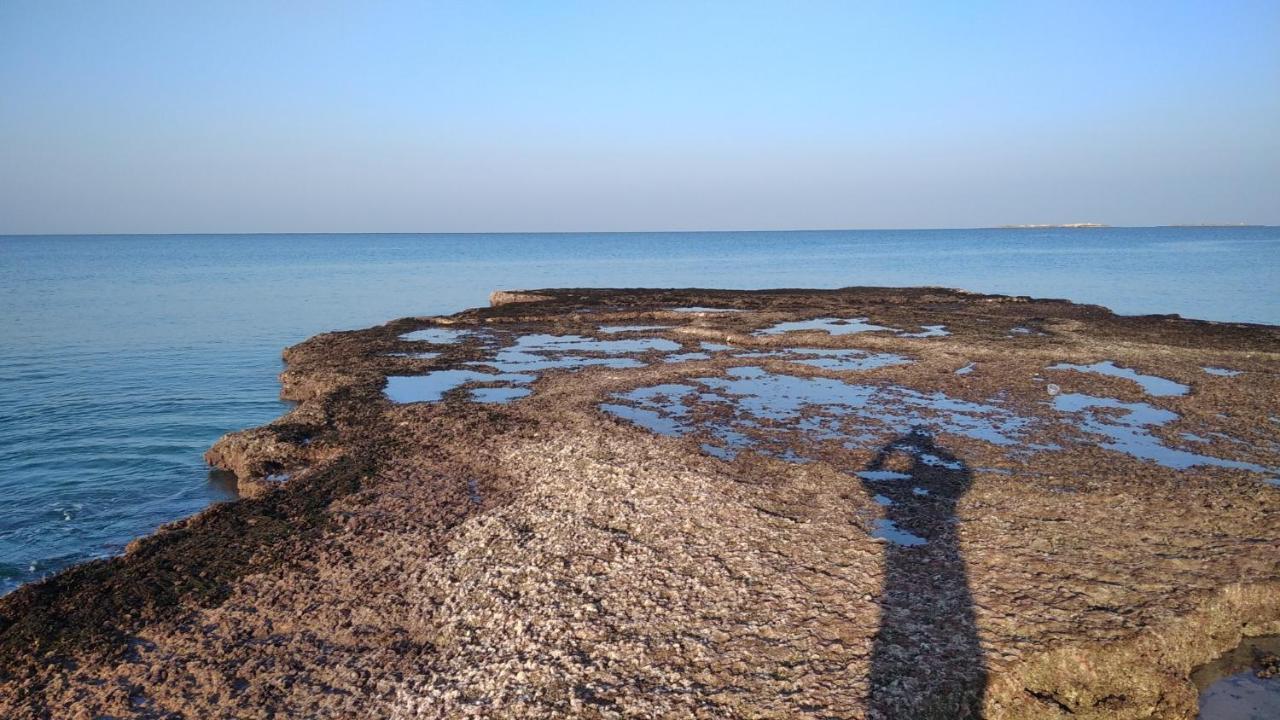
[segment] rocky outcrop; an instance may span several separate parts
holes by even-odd
[[[1280,490],[1271,482],[1280,463],[1280,329],[1156,317],[1126,318],[1094,306],[944,290],[854,288],[833,291],[579,290],[520,292],[448,318],[408,318],[367,330],[320,335],[287,351],[282,394],[299,405],[275,423],[226,436],[208,452],[210,463],[236,473],[249,498],[215,507],[132,544],[123,556],[78,567],[0,599],[0,717],[116,716],[539,717],[1191,718],[1196,712],[1191,670],[1249,636],[1280,633]],[[427,392],[428,401],[397,404],[384,395],[387,378],[465,379]],[[1136,380],[1152,375],[1176,391],[1153,396]],[[449,329],[434,342],[403,339],[420,329]],[[1131,376],[1076,370],[1107,360]]]
[[[525,291],[507,291],[499,290],[491,293],[490,298],[490,305],[494,307],[517,303],[527,303],[547,301],[553,298],[549,295]]]

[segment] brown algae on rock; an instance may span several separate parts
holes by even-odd
[[[1250,638],[1280,634],[1280,405],[1280,328],[1115,315],[1100,307],[936,289],[853,288],[833,291],[556,290],[494,292],[492,306],[444,318],[408,318],[367,330],[320,335],[286,351],[282,395],[298,406],[273,424],[224,437],[206,456],[255,496],[215,507],[134,543],[124,556],[78,567],[0,598],[0,717],[123,716],[538,717],[1193,718],[1199,694],[1191,673]]]

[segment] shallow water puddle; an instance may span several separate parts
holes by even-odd
[[[590,357],[570,355],[561,355],[552,357],[531,353],[502,351],[494,360],[473,361],[468,364],[491,367],[505,372],[520,371],[530,372],[551,369],[575,369],[591,366],[602,366],[622,369],[643,367],[644,363],[636,359],[624,357]]]
[[[891,331],[904,338],[930,338],[947,336],[951,334],[944,325],[922,325],[919,332],[910,333],[899,329],[870,323],[868,317],[850,318],[839,318],[826,317],[800,321],[782,322],[771,327],[755,331],[753,335],[760,336],[774,335],[797,331],[824,331],[833,336],[846,335],[864,332]]]
[[[598,328],[599,332],[607,334],[613,334],[637,332],[647,332],[667,330],[674,326],[662,325],[620,325],[618,326],[602,326]]]
[[[900,472],[888,470],[869,470],[865,471],[859,471],[855,473],[859,478],[870,481],[878,482],[882,481],[905,480],[911,479],[911,475]]]
[[[928,452],[919,452],[917,456],[920,460],[927,465],[944,468],[950,470],[959,470],[963,469],[963,463],[957,460],[946,460]]]
[[[958,375],[967,375],[971,373],[975,368],[977,364],[970,362],[964,366],[954,371]]]
[[[697,306],[672,308],[670,311],[684,313],[729,313],[744,312],[740,309],[728,308],[716,308]]]
[[[1234,377],[1243,373],[1241,371],[1218,367],[1207,366],[1200,368],[1206,373],[1214,376],[1225,377]]]
[[[833,449],[827,446],[833,440],[849,450],[863,449],[888,433],[902,433],[913,430],[960,435],[1011,448],[1017,454],[1059,449],[1057,445],[1029,442],[1026,437],[1033,421],[997,405],[958,400],[941,393],[924,393],[896,385],[855,384],[828,378],[771,373],[758,366],[741,366],[728,369],[723,375],[639,388],[616,396],[601,409],[664,435],[699,435],[703,452],[729,461],[745,449],[789,461],[810,461]],[[1277,471],[1252,462],[1221,458],[1168,446],[1150,430],[1179,419],[1176,413],[1141,402],[1127,403],[1114,398],[1068,393],[1054,396],[1052,409],[1069,415],[1072,426],[1091,438],[1100,437],[1099,446],[1178,470],[1202,465],[1243,470],[1275,476]],[[921,450],[915,454],[922,465],[954,471],[964,467],[958,461]],[[883,469],[856,473],[865,480],[907,479],[911,476]],[[1167,387],[1155,383],[1156,392],[1168,394],[1183,386]],[[1186,438],[1198,443],[1199,435]]]
[[[643,367],[645,363],[635,358],[618,356],[651,351],[668,352],[679,350],[681,346],[673,341],[657,338],[598,340],[575,335],[530,334],[518,337],[512,345],[498,350],[491,360],[474,361],[469,364],[487,366],[506,372],[528,372],[552,369],[575,369],[590,366],[602,366],[622,369]],[[613,357],[593,357],[580,353],[594,353]]]
[[[477,387],[470,390],[472,397],[476,402],[504,404],[531,394],[532,390],[526,387]]]
[[[773,335],[796,331],[824,331],[833,336],[853,334],[863,332],[894,330],[893,328],[868,323],[866,317],[846,319],[826,317],[800,321],[783,322],[768,328],[755,331],[753,334],[759,336]]]
[[[469,389],[472,399],[484,403],[507,403],[531,394],[531,389],[523,386],[535,381],[540,371],[551,369],[578,369],[593,366],[627,369],[645,367],[645,362],[626,355],[634,353],[675,351],[681,348],[678,343],[660,338],[647,338],[600,340],[574,335],[529,334],[517,337],[513,344],[495,351],[491,359],[467,362],[472,366],[497,370],[498,374],[463,369],[441,370],[418,376],[388,376],[385,392],[388,398],[398,403],[415,402],[439,402],[447,392],[470,383],[491,385]]]
[[[696,378],[686,383],[670,383],[646,387],[613,396],[617,401],[601,408],[653,431],[668,435],[704,434],[715,456],[731,458],[741,449],[751,449],[776,458],[795,461],[811,461],[818,442],[855,439],[859,447],[886,433],[900,434],[913,429],[930,429],[975,438],[1001,445],[1017,445],[1029,421],[999,407],[954,399],[939,393],[921,393],[904,387],[852,384],[837,380],[768,373],[757,366],[730,368],[724,376]],[[903,479],[910,476],[885,471],[872,471]]]
[[[402,334],[400,340],[426,342],[436,344],[455,344],[468,335],[472,334],[472,330],[434,327]]]
[[[606,403],[599,406],[605,411],[622,418],[656,433],[669,436],[680,436],[688,433],[688,427],[679,419],[665,415],[655,410],[627,405]]]
[[[1047,370],[1066,370],[1095,373],[1130,380],[1140,385],[1145,392],[1153,396],[1178,396],[1185,395],[1189,390],[1188,386],[1158,376],[1141,374],[1132,369],[1118,366],[1109,360],[1095,363],[1091,365],[1080,365],[1065,363],[1049,366]]]
[[[700,445],[700,449],[706,454],[722,460],[729,461],[733,460],[736,455],[734,451],[710,444],[705,443]]]
[[[1176,413],[1144,403],[1126,403],[1114,398],[1069,393],[1055,396],[1052,407],[1062,412],[1072,413],[1078,418],[1076,425],[1082,431],[1107,438],[1100,446],[1125,453],[1137,458],[1152,461],[1172,469],[1185,469],[1195,466],[1212,466],[1240,469],[1263,473],[1274,471],[1253,463],[1219,458],[1168,447],[1147,428],[1164,425],[1178,418]]]
[[[669,363],[676,363],[694,361],[708,360],[712,357],[708,353],[702,352],[691,352],[671,355],[664,357],[664,362]]]
[[[467,370],[439,370],[422,375],[408,376],[388,376],[384,394],[394,403],[439,402],[445,394],[468,383],[508,383],[519,384],[532,383],[537,377],[532,375],[504,373],[500,374],[491,374]],[[473,396],[476,391],[484,388],[472,389]],[[502,400],[491,400],[498,403]]]
[[[1200,692],[1198,720],[1247,720],[1280,718],[1280,675],[1269,677],[1258,677],[1260,666],[1267,666],[1266,657],[1280,655],[1280,636],[1247,638],[1235,649],[1192,673],[1192,678]]]
[[[886,519],[875,519],[874,528],[870,533],[871,537],[897,545],[910,547],[923,545],[928,542],[921,537],[900,529],[894,521]]]
[[[505,350],[520,352],[538,353],[589,352],[612,354],[622,354],[652,351],[673,352],[681,349],[680,344],[670,340],[659,338],[649,338],[606,340],[597,340],[575,335],[532,334],[520,336],[514,344]]]
[[[836,371],[855,370],[866,370],[912,363],[906,358],[892,353],[869,353],[864,351],[849,349],[818,349],[798,348],[792,353],[813,356],[805,359],[789,359],[790,362]]]
[[[944,325],[921,325],[921,332],[913,333],[899,333],[899,337],[912,338],[927,338],[947,336],[951,334]]]
[[[903,364],[908,364],[912,361],[902,356],[889,353],[873,353],[856,349],[797,348],[791,348],[784,350],[747,352],[735,354],[734,357],[746,359],[761,358],[778,358],[786,361],[834,371],[862,371]]]

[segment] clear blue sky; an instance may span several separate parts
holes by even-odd
[[[1280,2],[1012,2],[1006,3],[498,2],[76,2],[4,0],[0,4],[0,233],[90,232],[465,231],[945,227],[1092,221],[1131,225],[1208,222],[1280,223]]]

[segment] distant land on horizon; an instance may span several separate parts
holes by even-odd
[[[1093,229],[1118,227],[1107,224],[1090,222],[1082,222],[1080,223],[1050,224],[1015,224],[1001,225],[996,229]],[[1177,224],[1157,225],[1148,227],[1187,228],[1201,228],[1270,227],[1266,225],[1247,223],[1181,223]]]
[[[1108,228],[1112,226],[1100,223],[1085,222],[1083,223],[1049,224],[1016,224],[1002,225],[997,229],[1085,229]]]

